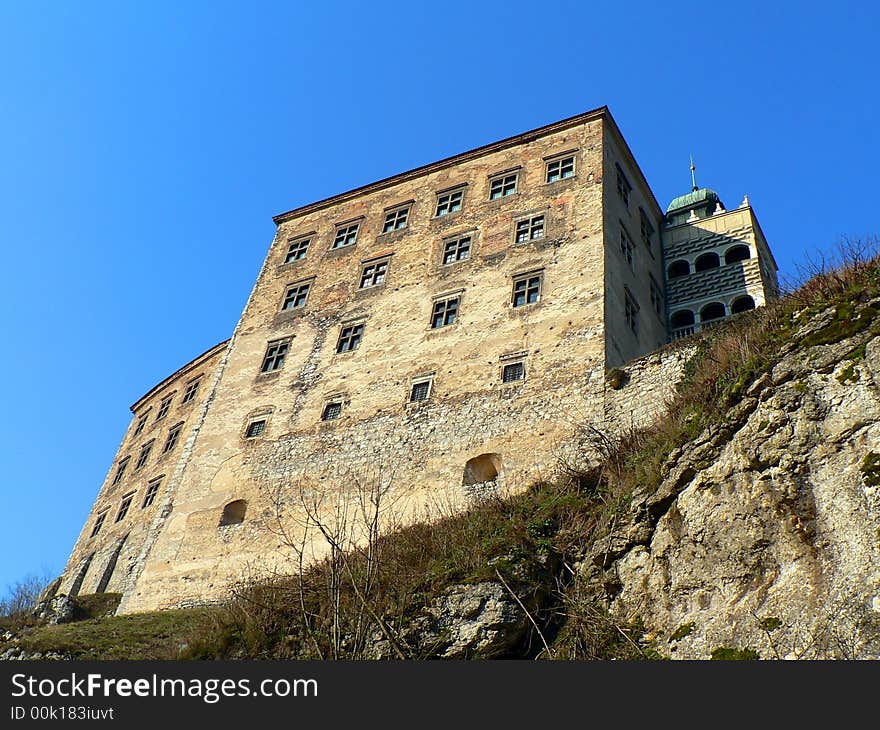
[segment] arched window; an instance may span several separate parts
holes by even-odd
[[[752,297],[748,295],[740,297],[733,301],[731,308],[732,315],[755,309],[755,303]]]
[[[728,249],[725,254],[725,263],[730,264],[750,259],[751,255],[749,247],[745,245],[737,245]]]
[[[502,471],[503,467],[500,455],[496,453],[489,453],[480,455],[469,460],[466,463],[463,476],[463,486],[467,486],[489,482],[496,480],[499,475]]]
[[[236,500],[225,505],[220,521],[219,526],[224,526],[229,525],[240,524],[244,521],[247,507],[246,500]]]
[[[679,328],[689,326],[695,324],[695,316],[693,311],[689,310],[679,310],[671,315],[670,323],[673,328]]]
[[[690,274],[690,266],[688,261],[684,260],[678,260],[671,263],[668,268],[668,278],[671,279],[681,277]]]
[[[720,260],[719,255],[713,252],[709,252],[702,255],[695,260],[695,271],[698,272],[709,270],[720,266]]]
[[[722,303],[714,302],[703,307],[700,313],[701,322],[707,322],[722,319],[726,314],[724,305]]]

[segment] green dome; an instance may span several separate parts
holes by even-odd
[[[714,204],[719,202],[719,196],[715,191],[705,188],[700,188],[684,195],[676,197],[669,205],[666,212],[668,214],[675,211],[694,207],[701,204],[712,203]]]

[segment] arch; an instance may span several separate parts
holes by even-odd
[[[730,264],[750,259],[751,257],[751,252],[748,246],[744,245],[735,245],[725,251],[725,263]]]
[[[704,306],[700,312],[700,318],[701,322],[707,322],[721,319],[726,316],[726,311],[723,303],[718,302],[714,302]]]
[[[234,500],[224,506],[220,521],[218,526],[224,526],[244,523],[246,512],[248,503],[244,500]]]
[[[688,309],[686,309],[677,311],[670,316],[670,323],[673,328],[679,328],[694,325],[695,323],[695,316],[694,312]]]
[[[707,252],[698,257],[695,262],[695,271],[698,272],[704,271],[720,267],[720,259],[717,253],[711,252]]]
[[[500,454],[495,453],[486,453],[470,459],[465,463],[462,486],[467,486],[495,481],[503,471],[503,465]]]
[[[690,272],[690,265],[688,261],[683,259],[681,260],[677,260],[671,263],[668,268],[668,278],[671,279],[688,275]]]
[[[731,309],[731,314],[736,314],[755,309],[755,303],[753,298],[747,294],[743,296],[739,297],[732,302]]]

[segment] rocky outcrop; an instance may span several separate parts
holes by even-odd
[[[656,649],[673,658],[710,658],[740,651],[766,658],[880,658],[880,341],[868,330],[829,344],[804,346],[819,329],[833,327],[833,313],[821,313],[795,334],[801,345],[787,344],[772,370],[755,380],[726,418],[668,457],[659,488],[636,498],[631,525],[595,548],[590,562],[615,573],[611,612],[623,621],[642,620]]]
[[[51,625],[67,623],[76,620],[80,609],[74,599],[65,594],[59,594],[39,602],[31,613],[34,617]]]

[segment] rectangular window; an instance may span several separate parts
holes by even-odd
[[[437,204],[435,214],[436,217],[441,217],[459,211],[462,206],[464,191],[464,187],[458,189],[444,192],[437,194]]]
[[[343,326],[337,345],[336,352],[341,353],[357,349],[361,341],[365,325],[362,323]]]
[[[282,367],[289,347],[289,340],[280,340],[268,343],[267,348],[261,368],[261,373],[270,372],[278,370]]]
[[[390,262],[388,260],[374,262],[363,267],[360,282],[360,288],[363,289],[379,285],[385,282],[387,270]]]
[[[432,385],[432,378],[424,378],[422,379],[417,379],[412,383],[410,397],[410,402],[418,402],[427,400],[430,396]]]
[[[495,200],[513,194],[517,192],[518,172],[499,175],[490,179],[490,200]]]
[[[326,421],[338,419],[340,417],[342,410],[342,401],[331,401],[326,404],[322,413],[321,420]]]
[[[540,215],[519,221],[516,225],[515,242],[523,242],[538,239],[544,237],[545,227],[545,222],[544,215]]]
[[[630,269],[633,269],[634,263],[634,248],[631,240],[625,230],[621,226],[620,233],[620,250]]]
[[[146,508],[152,505],[154,502],[161,484],[161,478],[157,478],[148,483],[147,490],[142,505],[142,509]]]
[[[338,226],[332,247],[334,249],[352,245],[356,243],[360,222],[345,224]]]
[[[539,273],[520,277],[514,279],[513,287],[512,304],[514,308],[519,307],[538,302],[540,298],[542,285],[542,277]]]
[[[617,179],[617,191],[620,198],[628,209],[632,187],[619,165],[616,165]]]
[[[177,424],[170,429],[162,451],[163,454],[172,451],[175,447],[177,443],[184,424],[182,423]]]
[[[515,362],[504,365],[502,371],[502,383],[509,383],[524,380],[525,373],[524,362]]]
[[[575,166],[575,159],[573,155],[549,160],[546,163],[546,182],[550,183],[569,178],[574,176]]]
[[[456,320],[460,302],[460,297],[456,296],[434,302],[431,323],[431,328],[436,329],[453,324]]]
[[[112,485],[115,485],[120,482],[125,472],[127,466],[130,461],[130,457],[127,456],[119,462],[116,473],[112,482]]]
[[[127,514],[131,504],[134,494],[133,492],[129,494],[124,496],[121,503],[120,508],[115,519],[115,522],[119,522],[125,518]]]
[[[625,302],[625,319],[628,327],[630,328],[634,335],[638,336],[639,314],[639,306],[631,294],[629,290],[625,288],[624,296]]]
[[[406,227],[411,206],[407,205],[386,212],[382,232],[386,233],[402,229]]]
[[[168,413],[175,394],[176,393],[172,393],[162,399],[155,420],[158,421],[164,418]]]
[[[655,230],[644,210],[640,207],[640,232],[642,241],[649,251],[652,251],[653,237]]]
[[[661,290],[653,276],[650,276],[650,293],[652,306],[658,315],[662,315],[663,305],[663,299]]]
[[[142,446],[138,459],[135,465],[135,471],[141,469],[146,463],[149,457],[152,447],[154,443],[153,439]]]
[[[90,536],[91,537],[95,537],[100,531],[103,525],[106,518],[106,511],[97,516],[92,530]]]
[[[264,433],[266,424],[266,419],[260,419],[252,421],[248,424],[245,435],[246,438],[258,438]]]
[[[286,291],[282,305],[282,311],[305,307],[310,289],[311,282],[302,282],[289,285]]]
[[[285,264],[305,258],[311,241],[311,237],[307,237],[290,241],[284,260]]]
[[[471,235],[450,239],[444,242],[443,261],[444,265],[450,264],[468,259],[471,246]]]
[[[184,404],[188,403],[194,399],[197,393],[201,379],[200,377],[189,382],[186,387],[183,395],[181,403]]]
[[[139,418],[133,434],[134,437],[138,436],[142,432],[146,425],[149,416],[149,412],[144,412]]]

